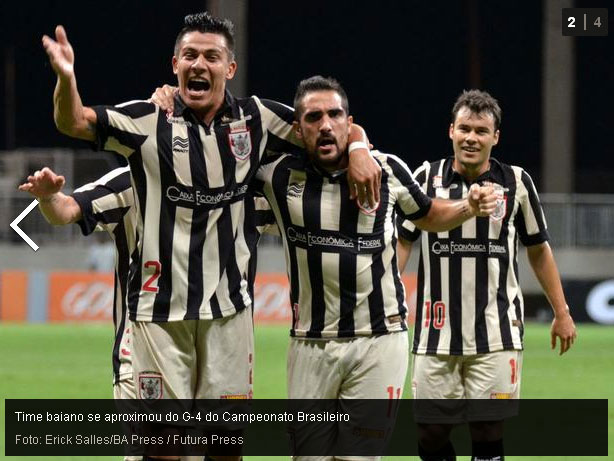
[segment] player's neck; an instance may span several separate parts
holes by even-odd
[[[469,182],[473,181],[486,172],[490,169],[490,159],[481,164],[464,164],[455,159],[453,165],[453,169]]]

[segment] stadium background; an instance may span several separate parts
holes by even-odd
[[[52,230],[34,210],[20,225],[41,247],[35,254],[8,226],[31,199],[14,191],[27,174],[46,164],[67,175],[69,189],[101,176],[120,160],[106,154],[83,154],[87,146],[58,134],[52,122],[52,94],[55,80],[40,42],[41,34],[52,34],[55,24],[63,24],[74,47],[79,87],[86,104],[115,103],[148,97],[156,86],[176,81],[169,66],[174,40],[184,15],[207,8],[235,18],[242,7],[239,81],[233,84],[238,95],[253,94],[290,103],[298,80],[317,73],[338,78],[347,90],[352,114],[366,129],[378,149],[400,155],[411,168],[451,153],[447,133],[451,103],[463,88],[481,87],[499,99],[503,109],[502,137],[493,155],[506,162],[524,166],[536,181],[543,200],[570,307],[579,323],[579,343],[562,359],[548,349],[548,307],[525,261],[521,261],[522,280],[527,300],[527,316],[535,321],[528,326],[523,388],[524,398],[613,398],[614,358],[614,163],[608,130],[612,122],[611,100],[614,78],[610,38],[571,38],[558,35],[553,46],[568,54],[568,63],[551,65],[552,42],[546,43],[548,17],[563,7],[608,6],[584,1],[403,1],[356,2],[336,1],[286,2],[280,0],[254,1],[116,1],[70,1],[24,2],[0,5],[2,48],[0,142],[0,392],[1,398],[110,398],[111,326],[102,319],[109,317],[108,275],[88,271],[92,240],[81,239],[76,228]],[[287,338],[283,261],[277,242],[267,238],[261,248],[257,337],[256,397],[285,397],[285,353]],[[563,83],[554,100],[568,101],[563,124],[550,126],[552,97],[547,95],[554,82]],[[557,164],[557,153],[548,142],[559,137],[571,157]],[[614,412],[611,408],[609,436],[613,440]]]

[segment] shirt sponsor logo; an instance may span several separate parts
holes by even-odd
[[[431,252],[436,255],[450,255],[468,253],[487,253],[488,255],[507,254],[507,248],[503,245],[497,244],[492,242],[488,242],[488,245],[481,243],[461,243],[452,241],[448,242],[434,241],[431,247]]]
[[[172,148],[173,152],[182,153],[188,153],[189,151],[189,146],[188,139],[186,138],[182,138],[179,136],[174,136],[172,142]]]
[[[382,239],[378,237],[372,238],[359,237],[355,240],[350,238],[336,235],[322,235],[309,232],[292,227],[288,227],[286,233],[288,240],[293,243],[297,242],[310,247],[327,247],[355,249],[356,251],[377,249],[383,247],[383,243]]]
[[[199,190],[182,190],[175,186],[170,186],[167,188],[166,195],[169,200],[173,202],[182,202],[188,204],[200,206],[201,205],[214,205],[231,200],[236,197],[245,194],[248,188],[247,183],[234,190],[212,194]]]

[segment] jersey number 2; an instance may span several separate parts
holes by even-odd
[[[432,318],[433,324],[434,329],[442,329],[445,323],[446,307],[444,302],[441,301],[437,301],[431,305],[431,301],[425,301],[425,312],[424,327],[429,328]]]
[[[143,285],[142,289],[145,291],[157,293],[160,289],[156,286],[151,286],[159,277],[161,273],[161,265],[159,261],[146,261],[143,268],[147,269],[153,267],[155,272],[147,279]]]

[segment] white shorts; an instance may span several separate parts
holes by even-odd
[[[465,356],[435,355],[414,355],[412,363],[412,391],[414,399],[422,400],[469,399],[515,400],[519,398],[522,366],[522,351],[512,350]],[[431,419],[426,411],[416,415],[418,422],[431,423],[460,423],[465,421],[492,420],[503,419],[516,413],[511,408],[517,408],[517,404],[510,404],[504,414],[498,413],[504,405],[483,403],[472,404],[476,414],[472,414],[470,407],[465,410],[466,414],[459,420],[450,413],[453,403],[449,402],[445,421],[441,421],[433,414]],[[435,403],[425,404],[423,409],[429,406],[431,411]],[[466,406],[457,406],[458,410]]]
[[[340,399],[338,411],[343,412],[343,399],[399,399],[402,394],[408,366],[408,333],[404,331],[371,337],[359,337],[348,339],[307,339],[291,338],[287,361],[288,395],[289,399]],[[374,436],[365,434],[388,434],[396,418],[395,411],[378,416],[370,413],[374,406],[367,404],[364,420],[369,421],[362,432],[355,427],[350,431],[350,426],[334,422],[318,424],[315,433],[304,434],[305,429],[297,425],[291,432],[295,445],[301,446],[303,436],[318,438],[326,447],[340,440],[341,446],[354,446],[372,443],[368,438]],[[344,456],[336,455],[336,459],[351,460],[376,460],[380,457],[368,456]],[[330,457],[296,456],[292,458],[305,461],[334,459]],[[363,420],[359,410],[353,405],[351,415]],[[382,404],[382,409],[388,408]]]
[[[253,335],[253,323],[250,309],[245,309],[232,316],[211,320],[189,320],[161,323],[133,321],[133,369],[135,382],[137,386],[137,397],[141,399],[190,399],[251,398],[253,393],[252,375],[254,358]]]

